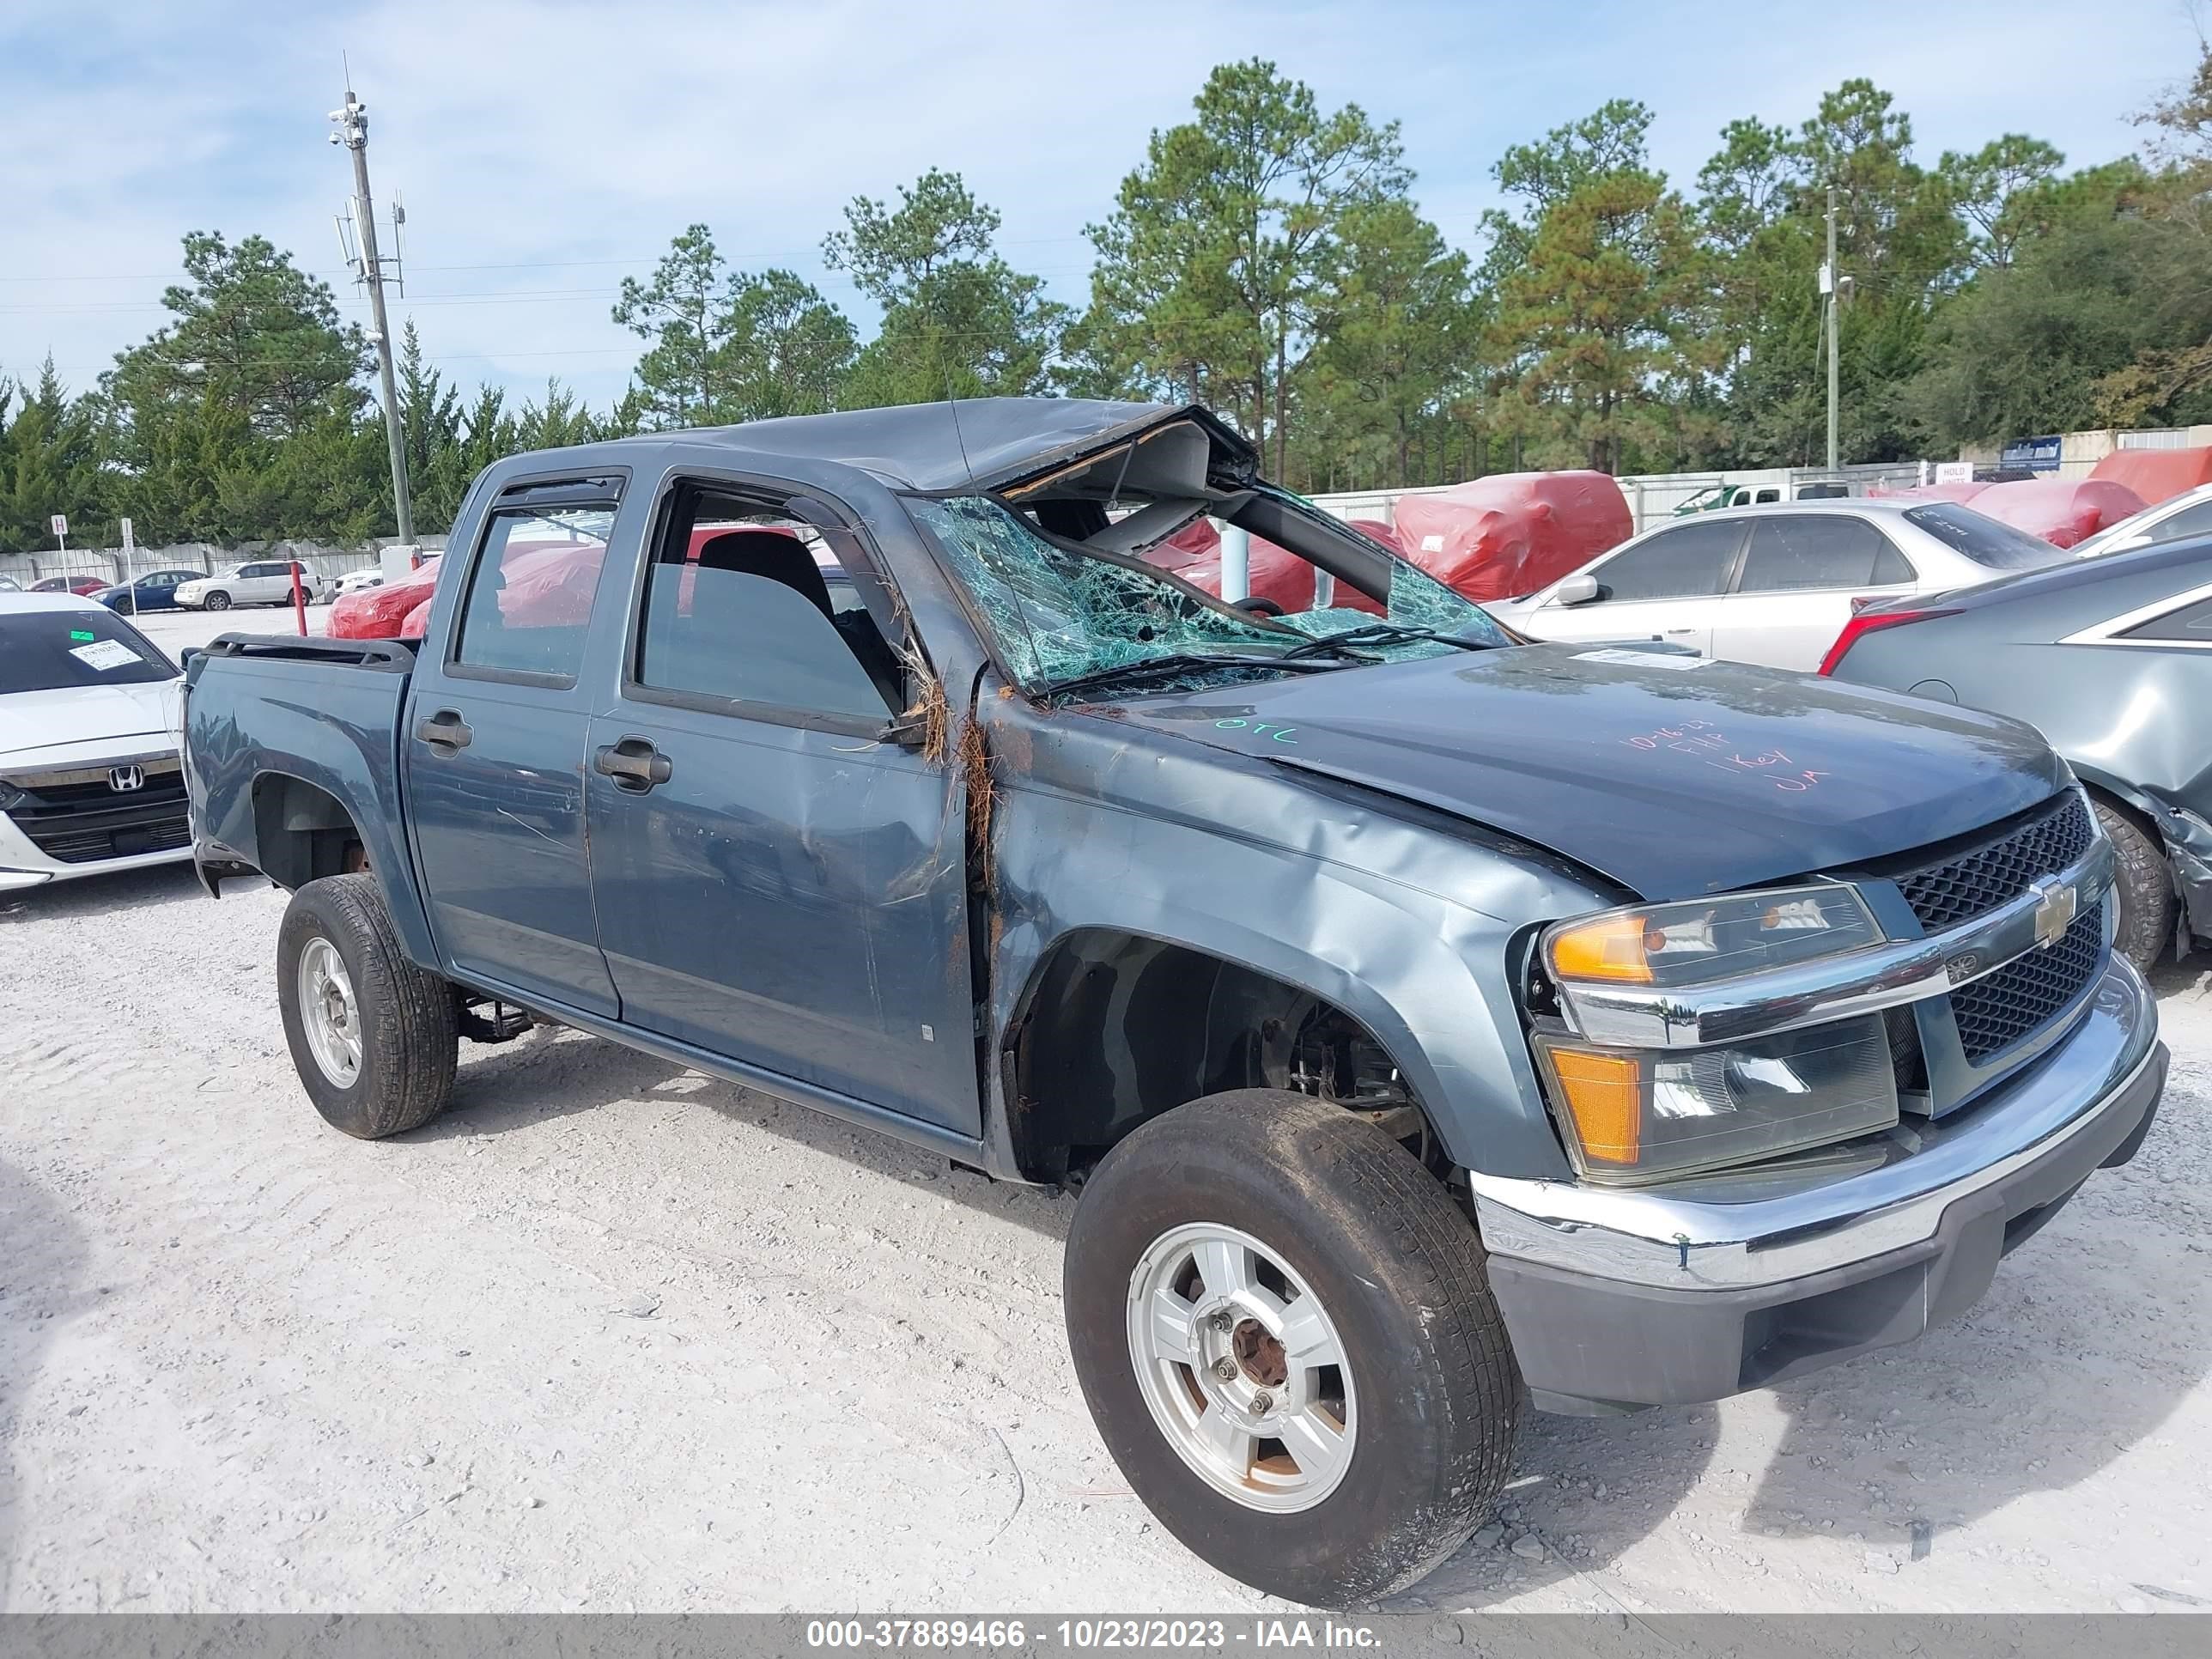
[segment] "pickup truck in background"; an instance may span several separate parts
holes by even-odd
[[[1200,408],[1007,398],[856,412],[616,441],[499,461],[464,502],[418,642],[225,636],[190,666],[185,715],[196,861],[208,887],[258,871],[293,892],[276,939],[276,1000],[303,1088],[328,1122],[360,1137],[413,1129],[455,1098],[457,1047],[558,1022],[886,1133],[995,1176],[1079,1191],[1064,1269],[1073,1376],[1134,1492],[1189,1548],[1249,1584],[1309,1603],[1369,1600],[1419,1578],[1476,1528],[1504,1484],[1523,1408],[1598,1414],[1719,1398],[1906,1340],[1961,1311],[2094,1170],[2131,1158],[2152,1124],[2167,1063],[2143,980],[2111,950],[2112,854],[2071,775],[2029,728],[1994,716],[1650,647],[1526,642],[1385,549],[1265,481],[1249,444]],[[1226,605],[1143,556],[1206,515],[1293,552],[1370,603],[1269,617]]]

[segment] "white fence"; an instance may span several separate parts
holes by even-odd
[[[24,589],[52,577],[113,583],[156,571],[187,569],[210,574],[242,562],[293,557],[334,578],[376,566],[380,559],[380,547],[337,548],[308,542],[279,542],[227,548],[205,543],[136,548],[127,562],[119,548],[78,547],[27,553],[0,553],[0,574]],[[442,548],[442,537],[423,538],[425,548]]]

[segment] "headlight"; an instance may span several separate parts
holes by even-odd
[[[1639,1048],[1589,1042],[1570,1031],[1539,1029],[1533,1036],[1540,1068],[1572,1162],[1586,1180],[1621,1183],[1656,1180],[1767,1158],[1889,1127],[1898,1121],[1898,1097],[1884,1020],[1875,1014],[1713,1048]],[[1826,884],[1613,911],[1557,924],[1543,935],[1543,961],[1560,985],[1571,1022],[1578,989],[1593,1003],[1639,997],[1663,1006],[1667,993],[1722,983],[1880,944],[1883,933],[1853,888]]]
[[[1898,1121],[1898,1100],[1885,1024],[1877,1014],[1722,1048],[1686,1050],[1605,1050],[1548,1034],[1536,1036],[1537,1050],[1572,1159],[1580,1173],[1594,1181],[1632,1183],[1767,1158],[1886,1128]]]
[[[1838,884],[1724,896],[1711,900],[1617,910],[1556,925],[1545,935],[1545,957],[1551,971],[1562,981],[1668,988],[1705,984],[1879,943],[1882,936],[1855,890]]]

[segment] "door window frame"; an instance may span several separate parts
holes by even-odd
[[[501,514],[537,507],[559,511],[562,506],[582,507],[607,499],[605,491],[586,499],[586,486],[605,480],[615,481],[611,501],[613,510],[605,544],[600,581],[595,587],[591,614],[596,617],[605,585],[605,561],[614,557],[617,525],[629,495],[631,476],[628,467],[604,467],[580,473],[574,471],[518,477],[506,483],[486,505],[468,556],[468,565],[455,591],[439,669],[443,678],[560,690],[574,690],[581,681],[581,669],[587,664],[591,617],[585,623],[586,650],[577,673],[558,673],[460,661],[473,586],[488,549],[490,532]],[[516,499],[526,492],[564,485],[575,485],[579,499],[564,504]]]
[[[887,705],[881,720],[870,720],[800,707],[646,684],[636,678],[644,641],[645,606],[651,571],[673,529],[678,501],[687,489],[746,501],[800,524],[811,522],[788,513],[789,503],[802,497],[822,502],[840,519],[842,530],[857,544],[867,567],[856,574],[838,549],[839,562],[868,612],[882,626],[878,607],[866,602],[870,583],[886,597],[891,615],[902,618],[908,614],[882,557],[860,516],[847,503],[813,484],[696,465],[670,471],[660,480],[624,605],[617,696],[624,701],[868,739],[887,748],[900,748],[886,733],[902,711]],[[910,632],[884,638],[893,654],[911,675]]]

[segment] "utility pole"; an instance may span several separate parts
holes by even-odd
[[[1841,286],[1837,271],[1837,189],[1832,183],[1827,191],[1826,260],[1821,273],[1826,337],[1826,468],[1832,473],[1839,470],[1838,429],[1839,380],[1838,358],[1838,328]]]
[[[384,296],[382,262],[379,254],[366,152],[368,138],[367,109],[348,85],[343,107],[329,114],[337,129],[329,140],[350,150],[356,185],[352,213],[360,243],[357,277],[366,283],[370,300],[374,341],[377,352],[399,543],[412,547],[415,538],[392,340]]]

